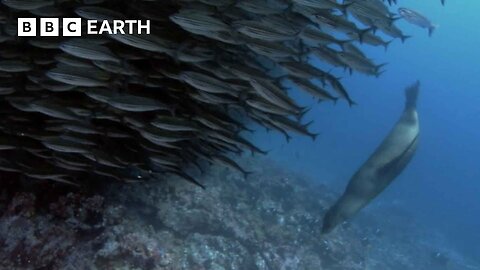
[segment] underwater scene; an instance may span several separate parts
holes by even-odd
[[[480,91],[480,2],[473,0],[37,0],[0,0],[0,270],[131,270],[480,270]]]

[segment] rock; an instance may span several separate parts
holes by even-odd
[[[215,167],[201,177],[209,187],[204,191],[174,177],[162,182],[128,185],[112,185],[101,194],[66,193],[56,198],[49,196],[50,202],[37,193],[20,193],[2,196],[6,208],[0,219],[0,269],[36,269],[41,266],[50,269],[92,269],[193,270],[209,269],[286,270],[290,269],[395,270],[400,266],[404,269],[426,270],[431,268],[434,237],[427,229],[420,228],[407,216],[391,209],[377,210],[375,216],[364,213],[351,223],[343,225],[328,235],[320,235],[321,219],[327,206],[333,202],[332,193],[320,184],[312,185],[308,180],[281,169],[268,161],[254,158],[241,161],[257,172],[246,180],[223,168]],[[458,270],[463,269],[458,259],[450,259],[450,265],[458,265]],[[396,225],[407,222],[408,229]],[[432,238],[419,243],[418,238],[427,239]]]

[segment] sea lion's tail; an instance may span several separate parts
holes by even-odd
[[[405,89],[406,102],[405,107],[406,109],[411,108],[415,108],[419,92],[420,83],[421,82],[417,80],[414,84],[410,86]]]

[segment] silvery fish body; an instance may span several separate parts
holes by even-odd
[[[196,11],[180,11],[180,12],[169,17],[175,23],[179,25],[187,31],[191,30],[193,31],[197,30],[204,31],[227,31],[231,28],[227,24],[216,18],[204,13]]]
[[[11,8],[17,9],[20,10],[32,10],[49,6],[51,6],[55,4],[55,0],[2,0],[1,3]]]
[[[431,36],[436,27],[436,25],[432,24],[430,20],[416,11],[406,8],[399,8],[398,11],[401,16],[407,21],[412,24],[416,25],[420,27],[428,29],[429,33],[429,36]]]
[[[71,39],[59,45],[59,48],[63,51],[74,56],[81,58],[90,60],[107,61],[120,62],[119,58],[108,48],[101,45],[96,45],[82,39]]]

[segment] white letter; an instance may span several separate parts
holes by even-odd
[[[114,25],[114,34],[118,34],[119,31],[122,35],[125,35],[124,29],[123,29],[125,25],[125,23],[123,21],[119,20],[115,20],[113,21]]]
[[[102,24],[99,31],[99,34],[103,34],[105,31],[109,33],[107,34],[113,34],[108,21],[107,20],[103,20]]]
[[[134,24],[138,21],[134,20],[126,20],[125,23],[126,24],[128,25],[128,34],[130,35],[134,34],[133,32]]]
[[[142,30],[140,29],[146,29],[146,34],[149,35],[150,33],[150,20],[146,20],[146,24],[144,25],[142,25],[142,21],[140,20],[138,20],[138,34],[140,35],[142,34]]]
[[[97,20],[88,20],[87,23],[88,28],[87,33],[89,35],[94,35],[99,34],[97,33],[99,32],[95,31]]]
[[[81,18],[63,18],[62,22],[63,30],[63,36],[77,36],[77,37],[81,36]]]
[[[57,18],[41,18],[40,21],[40,36],[59,36],[59,19]]]
[[[17,29],[18,35],[19,37],[26,36],[36,36],[36,18],[18,18],[17,23],[18,24]]]

